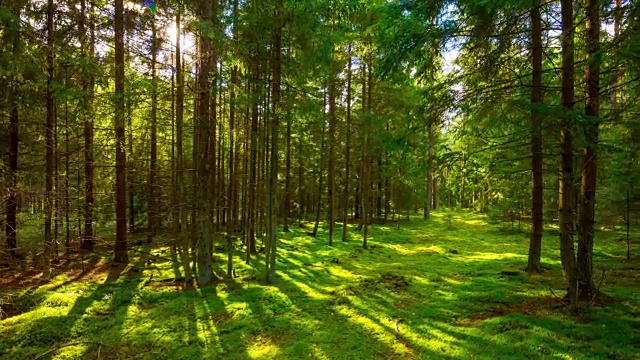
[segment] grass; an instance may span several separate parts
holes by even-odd
[[[295,227],[291,233],[280,233],[277,283],[266,287],[260,283],[263,258],[255,259],[251,267],[243,264],[239,253],[236,262],[238,278],[187,292],[167,280],[181,275],[173,264],[169,249],[159,246],[150,249],[157,261],[153,266],[145,265],[146,257],[136,258],[127,268],[112,268],[98,256],[87,260],[87,272],[60,271],[50,282],[16,288],[3,297],[23,312],[0,321],[0,358],[13,359],[52,358],[59,359],[116,358],[139,359],[521,359],[549,358],[572,359],[640,359],[640,265],[637,258],[625,261],[625,246],[615,231],[598,233],[595,267],[607,269],[601,289],[617,300],[606,308],[590,307],[578,317],[559,305],[550,290],[560,295],[563,288],[557,238],[551,228],[544,236],[543,264],[548,270],[541,275],[529,276],[521,271],[526,262],[528,235],[488,225],[482,215],[466,212],[436,212],[429,223],[419,220],[371,228],[370,250],[361,249],[361,234],[352,229],[350,242],[327,246],[325,227],[316,239],[306,236],[308,230]],[[221,253],[216,259],[222,273],[225,258]]]

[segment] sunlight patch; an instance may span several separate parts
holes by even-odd
[[[260,334],[252,338],[252,341],[247,350],[249,358],[255,359],[272,358],[276,358],[280,351],[279,347],[277,343],[277,338],[274,342],[274,338]]]
[[[526,256],[518,254],[508,253],[485,253],[477,252],[472,255],[461,257],[460,260],[463,261],[468,262],[480,260],[495,260],[508,259],[525,258]]]

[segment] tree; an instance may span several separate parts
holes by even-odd
[[[595,210],[597,179],[597,154],[600,108],[600,5],[600,0],[588,0],[586,8],[586,47],[587,57],[585,114],[587,118],[587,122],[583,128],[586,145],[582,170],[581,191],[581,203],[579,229],[579,238],[577,252],[578,282],[578,297],[583,300],[590,301],[594,298],[597,290],[593,281],[593,259]]]
[[[47,68],[46,115],[45,142],[46,150],[46,186],[44,237],[45,244],[44,257],[44,276],[49,278],[52,247],[52,215],[54,200],[53,188],[54,176],[54,135],[55,109],[53,89],[54,73],[54,52],[53,25],[54,9],[53,0],[48,0],[47,5]]]
[[[211,19],[216,17],[212,10],[211,3],[205,1],[200,4],[200,19],[203,23],[199,38],[199,63],[198,86],[199,96],[197,104],[198,108],[194,138],[194,149],[195,177],[194,186],[196,190],[194,200],[196,204],[194,208],[195,214],[193,218],[196,235],[194,242],[197,246],[196,250],[197,256],[198,282],[201,286],[209,284],[215,277],[212,268],[212,259],[213,243],[211,233],[213,221],[210,221],[211,207],[211,198],[204,197],[203,201],[195,201],[198,195],[208,193],[207,188],[212,177],[206,177],[207,162],[209,161],[208,152],[214,150],[208,145],[209,139],[210,118],[209,105],[211,84],[209,80],[211,68],[211,40],[207,31],[211,25]],[[213,108],[213,113],[217,109]]]
[[[92,60],[94,55],[95,33],[95,29],[93,11],[93,5],[90,5],[88,13],[88,19],[90,30],[90,38],[87,37],[86,28],[86,16],[87,12],[86,1],[81,1],[81,10],[82,14],[79,21],[79,30],[81,42],[81,56],[84,61],[84,65],[82,69],[82,87],[81,106],[83,111],[84,123],[84,163],[85,171],[84,178],[85,182],[84,220],[84,231],[81,246],[82,250],[93,250],[95,245],[93,226],[94,188],[94,155],[93,144],[94,138],[92,106],[94,87],[93,69],[88,69],[88,60]]]
[[[277,213],[278,205],[277,200],[278,186],[277,182],[278,170],[279,123],[281,114],[280,101],[282,58],[282,29],[285,24],[282,15],[284,9],[282,0],[276,0],[274,16],[276,20],[273,32],[273,61],[271,90],[272,112],[269,126],[271,139],[270,158],[270,164],[268,184],[268,223],[266,249],[265,256],[266,269],[265,274],[267,283],[274,281],[276,269],[277,235]]]
[[[335,179],[335,158],[336,136],[336,128],[337,124],[336,113],[336,87],[334,73],[332,68],[331,70],[328,93],[329,103],[329,143],[328,176],[328,206],[329,228],[329,246],[333,246],[333,237],[335,222],[335,194],[336,190]]]
[[[158,92],[158,79],[157,74],[158,50],[161,45],[160,40],[157,35],[157,27],[155,14],[151,14],[151,75],[152,79],[151,88],[151,112],[150,156],[148,182],[148,227],[149,233],[148,242],[151,242],[154,238],[158,229],[158,202],[156,198],[156,193],[158,168],[157,159],[158,155],[157,132]]]
[[[187,220],[187,215],[185,207],[185,182],[184,171],[185,171],[183,141],[184,136],[183,132],[184,120],[184,78],[182,66],[181,37],[181,28],[182,4],[179,4],[176,14],[176,45],[175,49],[176,85],[176,117],[175,122],[176,134],[176,183],[177,187],[176,196],[178,210],[177,225],[181,247],[181,257],[183,268],[185,275],[185,283],[189,284],[191,281],[190,257],[188,236],[186,236]]]
[[[532,6],[530,13],[531,23],[532,79],[531,98],[531,141],[533,185],[532,190],[532,226],[528,260],[527,271],[531,273],[536,273],[541,271],[540,259],[541,255],[542,232],[543,220],[543,169],[542,118],[539,107],[542,103],[543,99],[542,75],[542,61],[543,55],[542,40],[541,5],[540,0],[534,0]]]
[[[18,246],[17,235],[17,215],[18,201],[17,197],[18,177],[19,141],[19,105],[18,101],[20,92],[20,86],[18,82],[18,74],[14,74],[10,79],[8,96],[9,118],[8,141],[9,146],[8,157],[8,172],[5,228],[6,246],[11,258],[19,258],[20,257],[16,250]],[[5,35],[5,41],[11,49],[11,53],[15,58],[19,58],[21,51],[21,40],[20,33],[21,29],[20,18],[22,10],[19,3],[15,1],[11,9],[12,13],[9,22],[8,30]]]
[[[347,72],[347,89],[346,100],[347,106],[346,110],[345,129],[346,136],[345,145],[345,173],[343,195],[343,214],[342,241],[345,242],[348,240],[348,235],[347,231],[348,227],[349,190],[350,181],[351,155],[351,116],[352,96],[351,92],[352,88],[352,63],[351,44],[349,44],[347,52],[348,59]]]
[[[573,160],[573,126],[572,121],[575,101],[574,76],[575,57],[574,52],[574,31],[575,33],[573,2],[569,0],[561,0],[562,32],[561,36],[562,58],[562,102],[563,110],[561,122],[561,161],[559,191],[559,201],[560,252],[564,275],[568,290],[568,297],[574,305],[577,300],[577,277],[573,238]]]

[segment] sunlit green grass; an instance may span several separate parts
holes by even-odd
[[[429,223],[419,220],[371,227],[370,249],[361,249],[361,234],[352,228],[347,244],[337,240],[332,248],[327,245],[327,230],[322,228],[317,239],[306,236],[308,229],[293,227],[291,233],[280,233],[277,284],[262,286],[262,257],[255,259],[251,267],[243,264],[240,252],[236,259],[238,279],[186,292],[172,285],[160,286],[156,280],[181,276],[171,262],[168,248],[152,248],[159,257],[153,267],[136,258],[116,282],[105,282],[107,274],[77,281],[61,275],[45,286],[12,295],[28,312],[0,321],[0,356],[9,359],[29,359],[45,353],[45,358],[68,359],[108,358],[167,359],[503,359],[559,358],[566,359],[640,359],[640,311],[638,257],[628,263],[625,259],[625,247],[618,232],[598,232],[595,265],[599,280],[602,268],[608,269],[601,289],[618,300],[606,308],[591,307],[578,318],[562,308],[526,306],[563,292],[557,237],[550,228],[544,237],[543,266],[548,269],[543,275],[529,276],[521,272],[526,262],[528,235],[487,224],[481,215],[464,212],[437,212]],[[221,277],[224,255],[217,257]],[[145,268],[142,273],[130,269]],[[153,282],[146,284],[152,273]]]

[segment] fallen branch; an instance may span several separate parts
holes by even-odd
[[[605,276],[606,269],[604,267],[602,270],[602,274],[598,285],[592,297],[592,298],[587,306],[587,307],[591,307],[595,301],[595,300],[599,293],[600,295],[600,289],[603,283]]]

